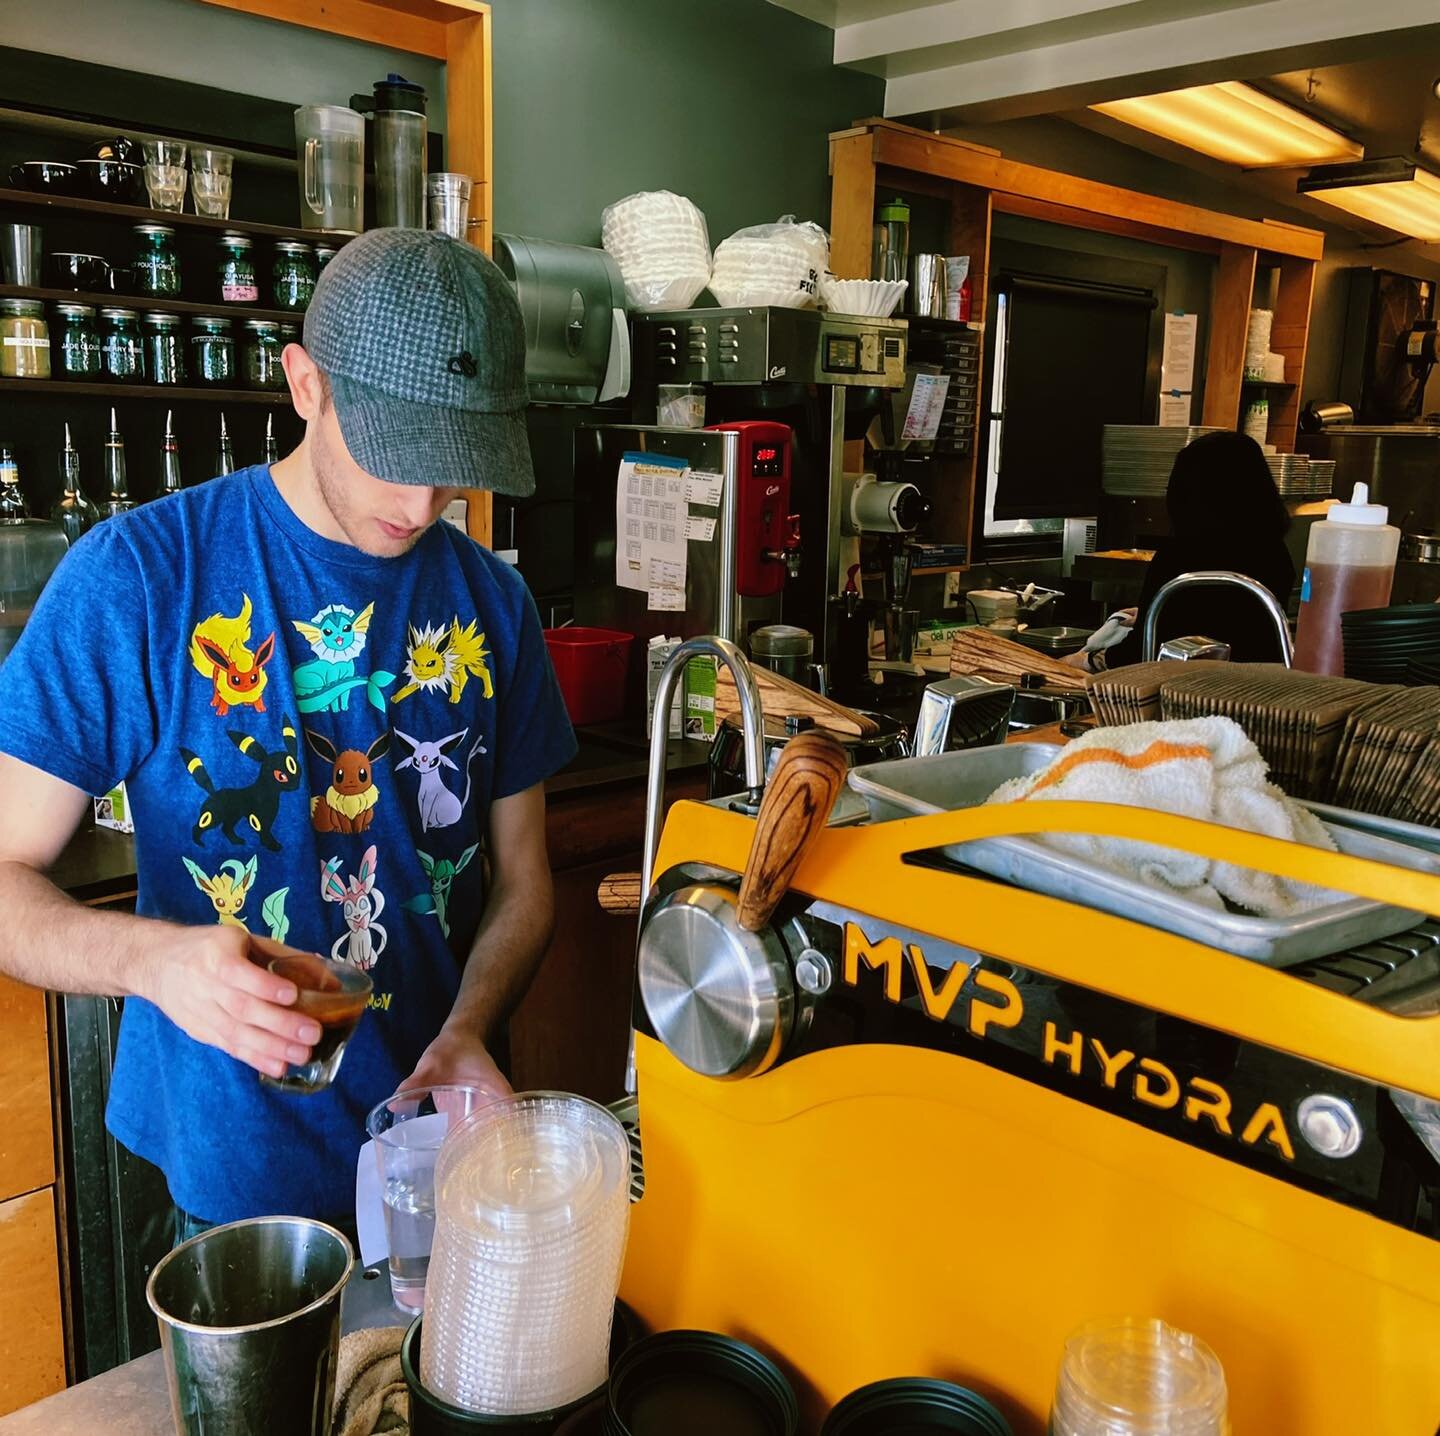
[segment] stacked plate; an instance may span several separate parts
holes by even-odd
[[[717,246],[709,288],[721,307],[766,306],[803,308],[814,306],[820,278],[829,265],[829,240],[824,230],[812,223],[783,223],[740,230]]]
[[[630,1145],[621,1123],[606,1109],[577,1096],[530,1092],[495,1102],[468,1118],[447,1137],[436,1166],[436,1232],[428,1276],[419,1373],[425,1389],[452,1405],[478,1414],[524,1416],[561,1409],[604,1386],[607,1378],[611,1325],[629,1218]]]
[[[620,267],[630,308],[643,311],[689,307],[709,283],[711,264],[708,233],[704,216],[691,200],[667,191],[636,193],[606,208],[602,220],[602,245]]]
[[[1166,427],[1142,425],[1104,425],[1102,433],[1102,488],[1107,494],[1129,497],[1164,497],[1176,455],[1194,439],[1217,430],[1206,426]]]
[[[1331,496],[1336,465],[1336,461],[1332,459],[1317,459],[1312,457],[1309,461],[1309,485],[1308,492],[1310,496],[1325,498]]]
[[[1267,454],[1266,461],[1281,497],[1302,497],[1311,493],[1309,468],[1311,463],[1307,455],[1294,453]]]
[[[821,276],[819,293],[821,305],[834,313],[889,318],[899,304],[908,286],[908,280],[840,280],[828,273]]]
[[[1440,603],[1418,603],[1349,612],[1341,615],[1346,676],[1376,683],[1407,683],[1412,662],[1424,664],[1440,661]]]
[[[897,1378],[872,1383],[849,1394],[831,1411],[822,1428],[821,1436],[898,1436],[902,1433],[952,1433],[956,1436],[1012,1436],[1012,1428],[993,1404],[977,1393],[949,1382],[924,1378]]]

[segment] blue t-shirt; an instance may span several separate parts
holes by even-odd
[[[446,523],[435,524],[406,556],[384,560],[314,534],[285,503],[265,467],[251,468],[103,522],[64,558],[0,674],[0,749],[94,795],[125,779],[135,823],[139,913],[190,924],[228,922],[367,967],[375,990],[331,1088],[309,1096],[264,1087],[253,1069],[183,1034],[158,1008],[136,997],[126,1001],[106,1123],[119,1142],[164,1170],[175,1202],[191,1213],[217,1223],[270,1212],[335,1217],[353,1208],[354,1163],[367,1111],[408,1075],[449,1012],[483,906],[482,843],[489,803],[532,787],[569,761],[576,749],[531,598],[517,573]]]

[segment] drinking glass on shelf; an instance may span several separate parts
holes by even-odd
[[[458,240],[465,240],[472,190],[472,179],[469,175],[451,172],[432,172],[427,177],[428,221],[430,229],[445,233]]]
[[[191,149],[191,165],[192,187],[196,214],[223,219],[228,219],[232,187],[233,153],[212,147],[196,146]]]
[[[381,1182],[392,1294],[395,1306],[410,1313],[422,1310],[431,1249],[435,1230],[435,1166],[440,1147],[448,1133],[479,1107],[493,1100],[495,1095],[476,1085],[453,1084],[405,1089],[375,1106],[367,1118],[367,1131],[373,1139]]]
[[[182,209],[187,180],[185,164],[187,151],[186,144],[170,140],[150,140],[143,143],[145,161],[144,175],[151,206],[157,210],[178,212]]]

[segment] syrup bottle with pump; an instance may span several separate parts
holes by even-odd
[[[1341,614],[1348,612],[1385,606],[1389,604],[1400,537],[1400,529],[1388,524],[1388,507],[1370,503],[1367,484],[1356,483],[1349,503],[1333,503],[1323,520],[1312,524],[1307,548],[1296,637],[1295,668],[1321,674],[1340,675],[1344,672]]]

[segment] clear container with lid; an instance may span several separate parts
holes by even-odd
[[[68,302],[55,305],[59,333],[57,337],[52,337],[52,368],[59,376],[80,381],[95,380],[102,373],[102,347],[94,306]]]
[[[42,304],[37,301],[17,299],[0,299],[0,376],[14,378],[49,378],[51,373],[50,338]]]
[[[233,384],[235,376],[235,348],[230,319],[216,316],[205,316],[194,319],[191,340],[191,358],[190,373],[196,384],[224,386]]]
[[[220,298],[225,303],[248,304],[259,303],[259,290],[252,255],[252,241],[248,236],[226,231],[219,239],[218,273]]]
[[[301,241],[281,240],[276,243],[276,252],[272,273],[272,297],[275,308],[285,310],[302,311],[307,308],[313,295],[317,274],[315,259],[310,246]]]
[[[150,382],[163,385],[179,385],[185,382],[184,347],[182,341],[180,316],[171,313],[153,312],[144,316],[146,369]]]
[[[1066,1343],[1056,1385],[1050,1428],[1051,1436],[1229,1436],[1228,1395],[1224,1371],[1213,1350],[1201,1339],[1155,1318],[1102,1318],[1083,1325]]]
[[[174,246],[175,229],[160,223],[145,223],[134,226],[135,250],[132,271],[135,292],[144,296],[173,298],[179,295],[181,286],[180,269]]]
[[[1331,504],[1324,520],[1312,523],[1307,547],[1296,636],[1295,667],[1311,672],[1330,675],[1344,674],[1341,615],[1347,612],[1382,607],[1389,603],[1401,531],[1388,523],[1388,507],[1369,503],[1368,485],[1356,483],[1350,502]]]
[[[898,197],[879,207],[873,233],[872,260],[872,278],[877,280],[901,281],[906,279],[909,254],[910,205]]]
[[[136,312],[125,308],[106,308],[101,310],[102,330],[102,364],[104,376],[111,380],[126,382],[140,382],[145,376],[143,341]]]
[[[242,372],[246,386],[253,389],[270,390],[285,389],[286,383],[281,358],[283,347],[280,338],[280,327],[277,322],[260,320],[246,320],[242,359]]]

